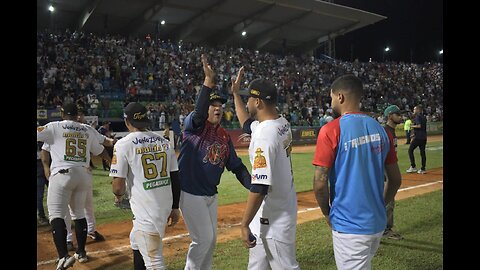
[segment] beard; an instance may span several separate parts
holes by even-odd
[[[250,118],[252,119],[256,119],[257,110],[255,109],[250,110],[248,107],[246,109],[248,113]]]
[[[332,107],[332,117],[335,119],[341,116],[341,115],[336,109]]]

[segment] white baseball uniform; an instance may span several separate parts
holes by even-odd
[[[56,218],[64,218],[68,211],[68,205],[70,204],[73,219],[81,219],[85,217],[85,204],[86,194],[91,187],[91,173],[88,169],[90,160],[90,152],[95,155],[100,155],[105,147],[99,144],[93,131],[84,124],[70,120],[52,122],[37,128],[37,141],[42,141],[50,145],[51,162],[51,174],[49,178],[49,187],[47,195],[47,204],[50,222]]]
[[[176,155],[168,140],[150,131],[144,132],[131,132],[115,144],[110,173],[111,177],[126,178],[127,185],[130,189],[130,201],[131,209],[134,215],[133,226],[130,236],[132,248],[140,251],[145,263],[146,269],[166,269],[163,260],[163,248],[162,239],[164,235],[168,217],[171,213],[173,200],[170,176],[170,172],[178,171],[178,167]]]
[[[93,182],[92,183],[92,188],[87,191],[85,203],[85,216],[87,223],[87,233],[89,234],[95,232],[96,228],[95,229],[96,222],[94,214],[93,201]],[[72,211],[70,205],[69,208],[70,210],[64,218],[67,230],[67,242],[72,242],[73,238],[71,227],[71,220]],[[96,138],[100,144],[103,144],[107,137],[101,134],[91,126],[87,124],[85,124],[87,128],[91,129],[96,136]],[[50,152],[50,145],[44,142],[42,149]],[[93,181],[93,177],[91,180]]]
[[[295,246],[297,211],[297,204],[295,187],[293,181],[293,176],[291,160],[291,154],[292,134],[289,122],[285,118],[281,117],[275,120],[253,121],[250,127],[252,131],[249,149],[249,156],[252,167],[252,184],[260,184],[269,186],[268,192],[250,225],[251,231],[257,238],[257,245],[250,249],[248,269],[267,269],[269,265],[273,269],[300,269],[295,257]]]

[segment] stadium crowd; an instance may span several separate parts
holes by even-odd
[[[97,35],[67,30],[59,33],[37,32],[37,109],[52,109],[74,101],[80,106],[86,108],[89,114],[101,117],[122,117],[109,114],[111,98],[104,93],[120,93],[125,104],[131,101],[146,102],[153,123],[159,123],[163,112],[168,124],[173,118],[181,120],[193,109],[195,96],[203,81],[199,60],[201,53],[207,53],[217,72],[217,87],[229,100],[226,105],[224,120],[228,126],[235,118],[232,96],[227,93],[231,79],[241,66],[245,66],[245,86],[251,81],[254,75],[264,77],[273,81],[279,90],[279,110],[295,126],[319,125],[330,107],[329,87],[335,77],[348,73],[352,73],[362,79],[367,95],[362,102],[362,110],[369,112],[381,122],[383,109],[389,104],[396,104],[403,110],[412,111],[415,104],[423,104],[428,121],[443,121],[443,64],[430,62],[422,64],[398,62],[350,62],[310,56],[279,55],[250,49],[227,47],[212,48],[194,44],[155,39],[149,36],[135,39],[114,35]]]

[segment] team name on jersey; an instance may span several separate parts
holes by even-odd
[[[158,141],[162,141],[165,140],[161,137],[144,137],[142,138],[135,138],[135,140],[132,140],[132,143],[136,145],[137,144],[150,143],[154,143]]]
[[[345,151],[347,151],[349,146],[352,148],[356,148],[362,145],[372,142],[380,141],[381,139],[380,134],[378,133],[375,134],[362,136],[348,141],[344,143],[344,147]]]
[[[76,126],[70,125],[63,125],[62,128],[65,129],[71,130],[78,131],[86,132],[87,130],[87,128],[83,127]]]

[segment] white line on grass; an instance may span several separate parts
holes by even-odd
[[[88,252],[89,255],[104,253],[120,252],[127,249],[130,249],[130,245],[126,245],[119,247],[108,250],[100,250],[96,251]],[[435,181],[437,182],[433,182],[425,184],[419,185],[403,188],[398,190],[398,192],[424,187],[440,183],[443,183],[443,181]],[[167,237],[163,238],[163,241],[168,241],[174,239],[182,238],[190,235],[188,234],[190,233],[183,233],[185,234],[181,234]],[[311,207],[313,208],[308,208],[301,210],[300,210],[296,213],[302,213],[317,210],[320,208],[318,207]],[[55,259],[51,260],[37,262],[37,266],[42,265],[53,263],[55,262]],[[227,225],[227,227],[231,227],[240,226],[241,223],[237,223],[235,224],[231,224]]]

